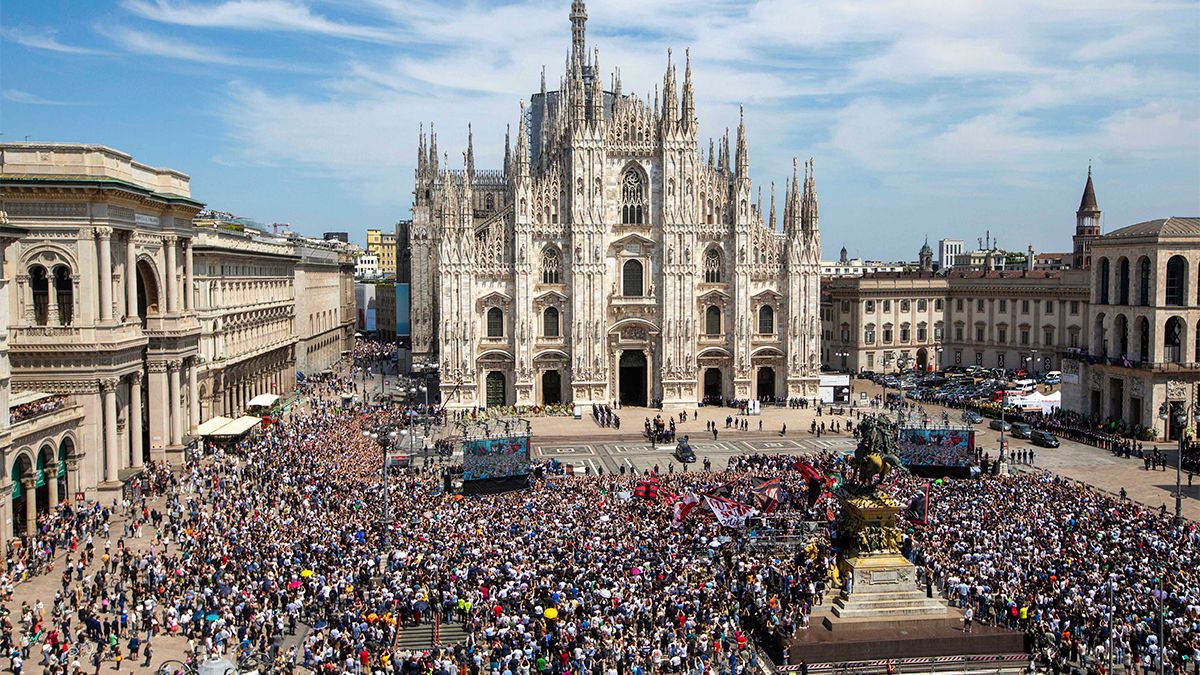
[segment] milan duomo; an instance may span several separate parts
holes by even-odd
[[[452,409],[481,406],[615,403],[630,406],[694,404],[701,401],[814,397],[818,385],[819,277],[820,245],[817,202],[811,164],[806,164],[802,184],[794,161],[783,204],[782,227],[777,226],[774,191],[766,218],[751,183],[744,115],[731,157],[728,129],[715,152],[710,139],[706,158],[697,143],[698,124],[689,58],[680,90],[669,52],[661,96],[644,99],[623,92],[618,70],[603,86],[599,53],[586,49],[584,2],[575,0],[571,6],[572,48],[558,90],[547,90],[544,70],[541,89],[521,111],[514,151],[507,142],[503,170],[476,169],[469,141],[462,170],[452,170],[438,152],[436,134],[421,133],[410,239],[412,262],[412,330],[414,359],[439,363],[443,401]]]

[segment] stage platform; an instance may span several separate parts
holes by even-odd
[[[809,629],[798,631],[796,637],[787,646],[789,664],[798,664],[802,659],[810,664],[929,657],[980,655],[1012,655],[1025,653],[1024,633],[990,626],[974,625],[972,633],[963,633],[961,619],[957,612],[949,612],[942,618],[903,619],[836,619],[828,607],[821,607],[812,615]]]

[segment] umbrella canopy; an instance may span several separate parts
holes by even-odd
[[[307,569],[300,572],[300,578],[307,578],[311,577],[315,573],[311,570]]]

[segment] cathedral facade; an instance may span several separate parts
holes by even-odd
[[[781,225],[777,223],[773,184],[767,216],[751,182],[744,114],[731,154],[728,130],[718,144],[710,140],[706,158],[698,144],[698,124],[689,57],[680,87],[670,53],[661,92],[646,99],[622,92],[619,70],[603,85],[598,51],[586,48],[584,2],[576,0],[571,5],[572,49],[557,90],[547,90],[544,70],[540,91],[521,107],[514,150],[507,141],[503,169],[476,169],[470,140],[459,171],[438,153],[436,133],[420,136],[409,241],[412,257],[412,334],[414,358],[438,364],[442,399],[448,407],[605,403],[687,405],[733,399],[775,399],[816,396],[820,369],[819,273],[820,249],[817,200],[811,164],[806,164],[802,179],[795,161],[783,198]]]

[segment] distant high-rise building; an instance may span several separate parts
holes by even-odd
[[[955,257],[964,252],[964,240],[941,239],[939,242],[938,257],[938,263],[939,269],[945,269],[953,267],[955,263]]]

